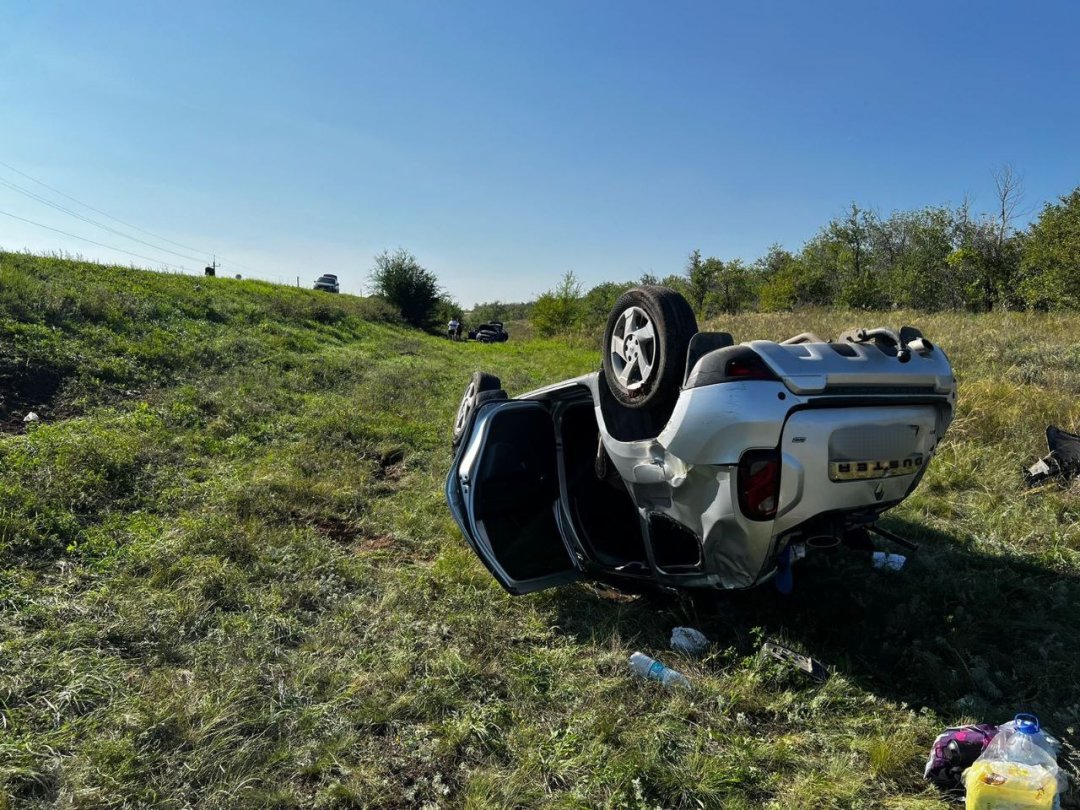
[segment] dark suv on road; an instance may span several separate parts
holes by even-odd
[[[339,293],[339,284],[336,274],[322,274],[315,282],[314,289],[334,293]]]

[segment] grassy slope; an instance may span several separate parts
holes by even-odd
[[[596,351],[540,341],[458,346],[395,326],[370,302],[244,282],[164,276],[0,254],[0,385],[7,383],[8,435],[0,435],[0,805],[103,807],[518,806],[945,807],[919,779],[924,752],[940,725],[967,718],[1001,720],[1020,707],[1036,709],[1061,734],[1080,722],[1077,489],[1024,493],[1017,471],[1039,453],[1046,423],[1079,428],[1080,360],[1072,317],[912,317],[951,353],[962,383],[961,412],[919,492],[895,513],[890,525],[922,539],[925,546],[902,574],[877,573],[850,555],[808,560],[787,600],[768,590],[693,602],[621,597],[582,586],[516,599],[504,595],[464,546],[442,502],[450,420],[467,373],[478,367],[499,374],[511,394],[596,367]],[[740,340],[905,318],[812,313],[798,316],[743,316],[727,324]],[[766,633],[826,660],[835,675],[819,686],[753,655]],[[635,648],[660,654],[695,679],[694,692],[674,695],[628,677],[626,659]],[[679,622],[698,625],[718,641],[713,655],[695,662],[664,652],[666,635]],[[57,390],[39,425],[24,433],[11,402],[15,385],[25,390]]]

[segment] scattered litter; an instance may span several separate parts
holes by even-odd
[[[1049,453],[1024,473],[1026,483],[1030,487],[1036,486],[1055,478],[1065,481],[1080,474],[1080,436],[1068,433],[1054,426],[1049,426],[1046,431],[1046,437]]]
[[[630,666],[634,673],[641,677],[658,681],[667,687],[691,688],[690,681],[682,674],[666,666],[662,663],[640,652],[634,652],[630,658]]]
[[[975,762],[998,732],[998,727],[990,724],[979,724],[948,728],[936,738],[932,746],[924,771],[924,778],[929,780],[939,788],[946,791],[958,791],[963,789],[962,773]]]
[[[672,632],[670,643],[671,648],[676,651],[688,655],[695,656],[703,654],[709,648],[710,642],[705,635],[696,629],[688,627],[675,627]]]
[[[872,557],[872,563],[874,568],[886,570],[899,571],[904,567],[907,558],[904,555],[879,551],[874,551]]]
[[[816,681],[823,682],[828,678],[828,671],[821,663],[809,657],[800,654],[791,649],[773,641],[766,641],[760,651],[807,674]]]
[[[23,423],[27,423],[40,421],[39,415],[35,412],[30,411],[23,419]]]
[[[996,735],[963,776],[967,794],[965,807],[969,810],[991,810],[995,808],[1047,808],[1059,806],[1060,796],[1068,787],[1068,779],[1061,771],[1056,760],[1056,749],[1041,728],[1038,718],[1031,714],[1018,714],[1012,722],[1002,725]]]

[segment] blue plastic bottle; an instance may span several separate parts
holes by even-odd
[[[690,682],[684,675],[666,666],[662,663],[640,652],[634,652],[630,659],[631,668],[639,676],[661,682],[664,686],[672,687],[690,688]]]

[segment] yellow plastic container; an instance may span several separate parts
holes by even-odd
[[[1044,767],[997,760],[977,760],[965,773],[966,797],[966,810],[1051,810],[1059,805],[1055,802],[1057,790],[1057,776]]]

